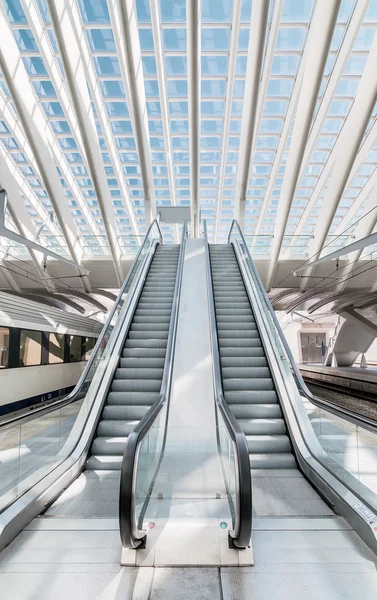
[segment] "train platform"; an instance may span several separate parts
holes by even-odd
[[[301,374],[306,381],[324,387],[330,387],[340,391],[370,400],[377,399],[377,367],[373,366],[368,368],[354,367],[327,367],[317,364],[300,364],[299,367]]]

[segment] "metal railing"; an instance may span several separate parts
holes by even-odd
[[[146,537],[146,532],[143,528],[143,520],[163,457],[166,439],[175,344],[177,328],[179,304],[185,248],[185,240],[187,236],[187,221],[183,226],[175,287],[174,292],[161,390],[158,399],[128,436],[122,462],[120,486],[119,516],[120,534],[123,547],[136,549],[145,547]]]
[[[224,398],[223,390],[219,349],[211,267],[206,223],[204,220],[204,235],[206,250],[206,265],[210,321],[211,342],[212,346],[217,434],[218,447],[224,479],[233,520],[233,529],[229,534],[233,545],[237,548],[243,549],[249,546],[251,537],[252,517],[252,497],[249,453],[245,435]]]

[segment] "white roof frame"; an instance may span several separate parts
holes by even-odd
[[[247,96],[245,96],[243,105],[239,157],[236,186],[234,212],[235,218],[239,220],[241,228],[243,229],[245,216],[246,198],[249,176],[250,166],[252,158],[251,154],[255,128],[256,128],[256,118],[258,102],[259,87],[262,68],[269,7],[269,1],[265,0],[253,0],[252,10],[245,82],[245,90],[247,90]]]
[[[138,153],[144,192],[146,228],[156,216],[156,204],[154,194],[154,188],[151,153],[149,138],[148,120],[147,111],[138,28],[136,4],[135,0],[107,0],[108,7],[119,59],[120,69],[125,90],[137,149]]]
[[[77,236],[75,225],[56,167],[51,149],[54,144],[52,133],[39,105],[36,101],[31,83],[28,77],[18,48],[7,19],[4,14],[4,8],[0,4],[0,65],[6,82],[15,104],[24,130],[34,154],[40,172],[72,258],[75,263],[80,264],[82,256],[82,251]],[[90,284],[87,276],[83,276],[82,280],[85,290],[90,292]]]
[[[275,275],[286,226],[302,163],[305,146],[308,136],[327,59],[333,33],[340,4],[340,0],[317,0],[308,36],[305,66],[291,139],[276,218],[274,234],[270,255],[270,260],[265,289],[270,290]]]
[[[117,225],[106,175],[98,141],[93,113],[91,109],[91,101],[88,90],[79,46],[72,25],[70,11],[68,2],[57,2],[50,0],[46,0],[49,9],[51,20],[63,63],[67,82],[77,120],[78,127],[93,184],[96,194],[110,248],[115,271],[119,285],[124,281],[120,263],[121,252],[117,236]]]
[[[200,100],[201,92],[200,88],[201,82],[201,0],[191,0],[186,4],[187,32],[187,40],[188,98],[189,142],[190,184],[191,208],[191,217],[192,233],[193,237],[199,237],[199,222],[200,216],[199,197],[200,193],[199,189],[200,171],[199,165],[200,159]]]
[[[309,256],[317,258],[321,252],[337,207],[347,183],[374,107],[377,100],[377,79],[375,75],[375,67],[377,59],[377,36],[375,36],[368,57],[354,101],[348,116],[340,133],[336,144],[337,152],[330,181],[323,200],[320,217],[317,223],[309,250]],[[309,267],[305,272],[306,278],[302,280],[301,290],[306,290],[309,284],[309,278],[313,273],[314,267]]]

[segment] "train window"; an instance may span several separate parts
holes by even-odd
[[[4,368],[8,367],[9,353],[9,328],[0,327],[0,368]]]
[[[20,355],[19,366],[27,366],[40,365],[41,363],[42,337],[42,333],[37,331],[29,330],[22,330],[20,338]]]
[[[94,338],[89,338],[87,337],[85,341],[85,360],[89,360],[93,350],[96,343],[96,339]]]
[[[64,349],[65,335],[61,334],[49,333],[49,356],[48,360],[49,364],[64,363]]]
[[[82,341],[81,336],[70,336],[69,339],[69,350],[70,362],[78,362],[82,361]]]

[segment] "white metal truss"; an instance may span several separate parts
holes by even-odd
[[[66,84],[66,80],[58,65],[55,55],[52,49],[50,39],[47,30],[43,25],[40,16],[38,5],[36,0],[20,0],[24,11],[34,36],[38,43],[39,50],[59,100],[63,108],[72,133],[75,137],[78,149],[82,156],[86,158],[86,153],[83,147],[83,140],[81,130],[76,117],[75,109],[68,91]],[[57,161],[87,222],[93,235],[100,236],[100,231],[95,220],[89,210],[83,197],[80,189],[75,180],[65,159],[64,155],[61,151]]]
[[[228,145],[228,141],[230,130],[230,125],[232,110],[233,91],[236,69],[236,65],[238,45],[238,39],[240,26],[241,6],[241,0],[234,0],[233,5],[231,43],[230,47],[228,73],[227,84],[227,89],[225,103],[225,115],[222,139],[221,164],[220,169],[219,186],[217,200],[217,209],[215,231],[215,237],[214,241],[216,242],[218,238],[221,218],[222,200],[223,196],[227,157]]]
[[[345,187],[351,171],[373,109],[377,99],[377,80],[375,76],[375,66],[377,59],[377,37],[375,35],[353,105],[337,141],[338,152],[336,157],[329,185],[326,191],[321,210],[321,215],[314,232],[314,237],[310,246],[309,255],[315,258],[319,256],[324,244],[335,212]],[[300,288],[305,291],[309,284],[309,278],[313,273],[313,268],[309,267],[305,272],[305,277]]]
[[[299,98],[305,67],[307,50],[305,49],[301,62],[290,101],[287,113],[279,140],[278,146],[273,164],[270,173],[262,207],[259,214],[254,236],[259,236],[263,223],[264,219],[268,209],[272,193],[279,170],[283,155],[285,151],[288,138],[292,127],[292,123],[296,112],[297,103]],[[276,33],[274,28],[273,32],[275,35],[270,35],[269,44],[269,49],[273,58],[275,47],[274,45]],[[267,70],[263,74],[263,80],[267,72]],[[277,29],[280,24],[280,19],[277,25]],[[267,60],[264,68],[267,69]],[[262,100],[261,105],[262,108]]]
[[[75,263],[80,264],[82,253],[77,237],[75,225],[57,171],[51,150],[52,141],[51,135],[40,107],[36,101],[20,53],[5,15],[3,5],[0,5],[0,66],[16,107],[21,123],[26,134],[50,199],[72,258]],[[82,279],[86,291],[90,291],[89,279],[85,275]]]
[[[245,90],[247,90],[247,94],[244,99],[240,143],[239,161],[237,175],[236,191],[234,213],[239,220],[242,229],[244,225],[244,221],[246,204],[246,197],[249,177],[250,165],[252,158],[251,154],[252,146],[256,124],[256,116],[257,110],[260,79],[262,68],[267,22],[269,7],[269,1],[265,0],[255,0],[252,6],[252,10],[247,63],[245,82]]]
[[[308,47],[303,77],[292,134],[277,213],[266,285],[267,290],[270,289],[275,275],[284,234],[300,171],[305,147],[319,91],[340,4],[340,0],[317,0],[307,43]]]
[[[160,2],[157,0],[150,0],[151,19],[154,45],[154,54],[156,62],[157,79],[158,83],[164,141],[170,196],[172,206],[176,205],[173,163],[172,158],[172,149],[171,138],[169,129],[168,96],[166,86],[163,48],[162,46],[161,31]],[[176,227],[175,236],[177,244],[178,242],[178,232]]]
[[[110,155],[121,193],[126,206],[133,235],[140,239],[140,229],[136,221],[132,205],[127,187],[124,181],[124,176],[118,153],[114,142],[114,138],[111,131],[111,125],[101,97],[100,84],[95,72],[89,47],[87,37],[82,27],[81,21],[78,8],[76,2],[70,2],[70,10],[67,16],[70,20],[70,23],[77,41],[78,42],[86,78],[91,92],[92,99],[106,144],[107,149]]]
[[[135,0],[129,0],[125,3],[121,0],[108,0],[108,7],[115,38],[122,77],[128,103],[136,145],[138,151],[144,192],[145,212],[146,225],[148,226],[152,219],[156,217],[156,204],[154,194],[154,188],[150,145],[145,91],[142,67],[141,54]]]
[[[90,173],[93,183],[103,220],[119,285],[123,284],[123,276],[120,264],[120,249],[117,236],[117,226],[111,198],[97,137],[94,119],[91,109],[91,100],[89,94],[79,47],[72,27],[68,2],[64,0],[55,1],[47,0],[54,31],[60,51],[60,55],[64,66],[65,74],[75,112]]]
[[[200,88],[201,76],[201,0],[192,0],[187,5],[187,48],[188,92],[189,135],[190,188],[191,204],[191,219],[193,236],[198,238],[199,230],[200,208],[199,204],[200,190],[199,192],[200,170],[199,164],[200,160],[200,100],[201,92]]]

